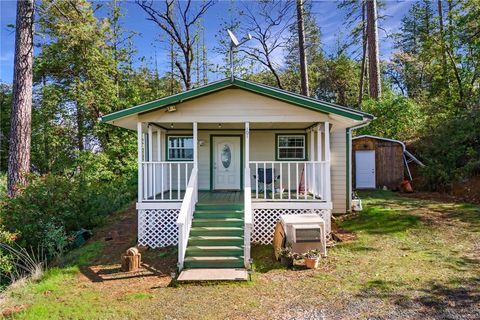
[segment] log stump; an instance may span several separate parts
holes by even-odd
[[[137,247],[132,247],[127,250],[121,257],[122,266],[121,267],[122,271],[127,272],[132,272],[136,271],[140,268],[141,262],[141,255]]]

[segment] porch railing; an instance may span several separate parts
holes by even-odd
[[[142,181],[139,181],[139,187],[141,188],[142,202],[155,201],[182,201],[194,164],[194,161],[170,162],[159,162],[149,161],[147,162],[141,162],[141,175]]]
[[[250,179],[250,168],[246,167],[244,173],[244,182],[245,180],[244,187],[244,264],[246,268],[250,268],[250,241],[253,221],[252,208],[252,195]]]
[[[187,245],[193,217],[195,206],[198,200],[198,171],[194,168],[191,173],[185,193],[177,221],[178,233],[178,267],[180,270],[184,268],[183,267]]]
[[[327,182],[328,177],[326,173],[329,167],[329,161],[250,161],[250,179],[245,179],[251,181],[254,188],[252,195],[254,200],[263,201],[326,201],[329,185]]]

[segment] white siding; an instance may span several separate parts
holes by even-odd
[[[268,123],[277,122],[303,122],[307,123],[329,121],[329,116],[323,113],[296,106],[277,100],[263,96],[239,89],[228,89],[177,104],[176,105],[177,111],[169,113],[164,110],[158,110],[139,115],[138,120],[142,122],[187,123],[195,122],[203,123],[242,123],[247,121],[254,122],[264,122]]]
[[[346,206],[347,196],[346,184],[347,174],[346,163],[347,159],[346,150],[346,141],[345,128],[339,128],[331,132],[331,180],[333,209],[333,213],[345,213],[347,210]]]

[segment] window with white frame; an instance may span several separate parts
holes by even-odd
[[[167,154],[168,160],[175,161],[188,161],[193,160],[193,136],[168,136],[167,150]]]
[[[277,156],[278,160],[306,160],[306,135],[277,135],[277,141],[276,145],[277,151]]]

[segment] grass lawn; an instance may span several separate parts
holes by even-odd
[[[250,283],[212,283],[172,285],[170,275],[175,262],[175,249],[150,251],[144,256],[145,270],[133,275],[120,273],[118,262],[121,250],[99,238],[69,254],[65,261],[65,268],[51,268],[41,281],[9,290],[4,298],[2,307],[25,309],[10,316],[16,319],[283,319],[357,319],[365,318],[406,319],[480,319],[480,206],[442,202],[403,197],[391,192],[376,191],[361,193],[365,208],[363,212],[339,222],[341,228],[355,232],[358,237],[355,241],[339,244],[328,251],[328,258],[322,260],[319,270],[286,270],[273,260],[270,246],[255,246],[252,253],[256,270]],[[134,209],[120,214],[120,217],[134,216]],[[122,244],[128,247],[134,239]]]

